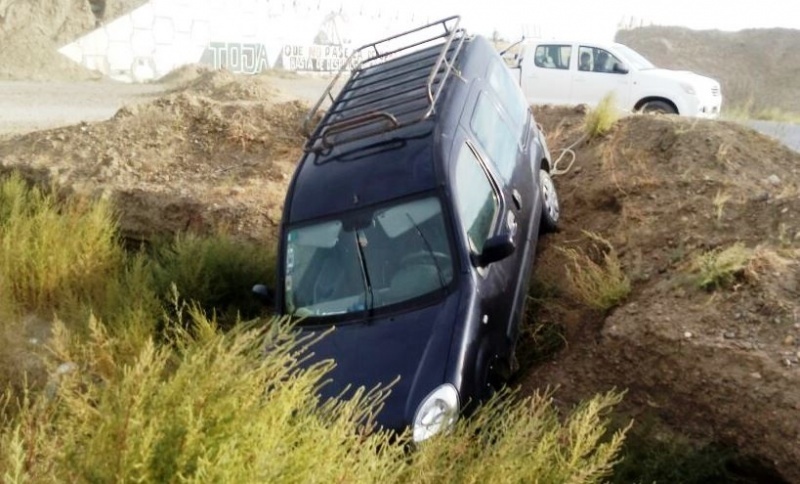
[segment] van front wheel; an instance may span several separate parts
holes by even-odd
[[[542,168],[539,173],[540,191],[542,202],[542,208],[540,228],[540,233],[545,233],[554,232],[557,230],[560,217],[560,209],[558,197],[555,186],[550,174]]]
[[[673,106],[666,102],[657,100],[646,102],[642,107],[640,111],[646,114],[677,114],[677,112]]]

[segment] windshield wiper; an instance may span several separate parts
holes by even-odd
[[[444,288],[445,284],[442,270],[431,246],[427,239],[421,230],[418,225],[413,219],[407,211],[406,216],[408,217],[415,229],[417,233],[422,240],[437,270],[438,277],[440,284],[440,288]]]
[[[358,259],[362,269],[363,282],[366,290],[366,309],[371,312],[374,307],[374,295],[367,266],[360,239],[362,237],[366,237],[361,231],[357,230],[355,232],[355,241],[357,248]]]

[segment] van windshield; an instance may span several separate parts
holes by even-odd
[[[453,278],[453,263],[440,202],[434,195],[429,197],[382,206],[376,209],[357,211],[338,217],[290,229],[286,237],[284,265],[285,312],[298,316],[325,316],[361,312],[410,300],[439,291],[449,285]]]
[[[656,66],[643,56],[627,46],[620,44],[615,44],[615,47],[619,53],[621,53],[624,58],[624,60],[628,62],[629,66],[638,70],[651,69],[656,68]]]

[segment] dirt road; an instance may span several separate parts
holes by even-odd
[[[128,84],[108,80],[99,81],[55,82],[0,81],[0,135],[16,134],[76,124],[82,121],[93,122],[105,120],[111,117],[124,105],[149,101],[159,96],[172,87],[166,84]],[[310,103],[316,102],[329,81],[325,78],[292,76],[288,77],[275,76],[270,82],[282,92],[291,93],[291,98],[299,98]]]

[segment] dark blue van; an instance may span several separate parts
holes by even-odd
[[[467,405],[490,396],[491,388],[514,370],[514,354],[539,232],[556,228],[559,216],[558,200],[550,175],[550,154],[522,93],[505,63],[486,38],[468,35],[459,25],[459,17],[452,17],[361,47],[345,65],[356,65],[343,87],[334,93],[343,73],[338,74],[307,118],[311,126],[325,98],[331,104],[310,134],[287,194],[281,226],[276,302],[279,313],[299,317],[301,331],[331,331],[313,347],[313,360],[334,359],[337,365],[323,393],[336,397],[346,388],[390,383],[398,378],[377,420],[382,427],[401,430],[411,426],[414,440],[422,441],[450,425]]]

